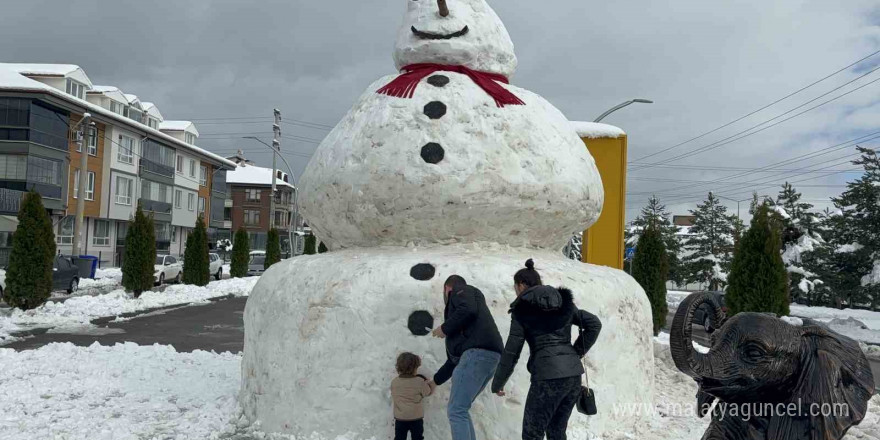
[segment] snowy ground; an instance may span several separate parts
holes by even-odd
[[[823,307],[809,307],[791,304],[791,315],[800,317],[811,318],[828,324],[831,329],[857,340],[873,344],[880,344],[880,312],[862,310],[846,309],[842,310]]]
[[[57,332],[81,332],[92,327],[90,321],[97,318],[117,316],[162,307],[195,303],[207,303],[209,299],[228,295],[237,296],[248,296],[259,278],[258,277],[230,279],[212,282],[207,287],[201,287],[186,285],[171,285],[161,292],[145,292],[137,299],[120,289],[102,295],[73,297],[62,303],[49,302],[34,310],[24,311],[17,309],[8,309],[0,310],[0,345],[15,340],[10,334],[34,328],[51,328]]]
[[[809,307],[791,303],[790,310],[792,316],[814,319],[827,324],[832,330],[856,340],[871,344],[880,344],[880,312],[876,312],[864,310],[847,309],[841,310],[823,307]],[[691,292],[671,291],[667,291],[667,304],[670,311],[676,310],[680,304]]]
[[[170,346],[138,346],[134,344],[121,344],[111,347],[97,345],[78,347],[71,344],[52,344],[36,350],[19,352],[0,348],[0,390],[0,438],[14,440],[53,438],[103,440],[156,438],[167,439],[286,439],[291,437],[267,436],[243,420],[237,398],[240,384],[240,354],[219,354],[204,352],[178,353]],[[698,440],[709,422],[691,413],[696,387],[695,382],[675,369],[668,350],[661,337],[655,341],[655,370],[657,405],[652,408],[604,408],[600,410],[649,411],[654,415],[651,421],[633,432],[619,432],[598,440]],[[880,434],[880,397],[875,396],[870,405],[869,414],[861,425],[852,429],[846,440],[876,440]],[[363,440],[343,437],[329,439],[318,434],[304,440]],[[569,432],[570,438],[587,438],[583,433]],[[585,417],[576,413],[571,417]]]

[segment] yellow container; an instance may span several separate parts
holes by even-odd
[[[582,258],[584,262],[623,270],[625,249],[624,244],[624,235],[626,208],[627,137],[620,129],[602,124],[580,123],[579,133],[595,161],[603,183],[605,196],[603,210],[597,222],[583,233]]]

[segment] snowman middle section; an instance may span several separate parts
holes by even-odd
[[[442,284],[449,275],[457,274],[482,291],[505,341],[510,327],[509,305],[515,298],[512,277],[526,259],[533,258],[546,284],[571,288],[577,306],[599,316],[603,325],[601,335],[587,357],[591,387],[596,391],[599,415],[588,417],[576,414],[571,418],[569,433],[575,438],[627,430],[645,421],[620,407],[651,408],[653,396],[653,362],[650,306],[642,289],[631,277],[620,271],[565,259],[554,252],[495,245],[438,245],[414,248],[398,247],[356,248],[314,256],[302,256],[271,268],[254,288],[245,311],[246,338],[242,371],[243,379],[242,404],[250,420],[259,419],[266,431],[308,436],[319,432],[324,439],[347,434],[351,439],[386,438],[393,432],[389,388],[397,355],[406,350],[423,357],[423,374],[432,374],[446,361],[445,341],[431,337],[428,331],[443,322]],[[485,391],[475,403],[473,415],[479,438],[518,438],[530,379],[526,369],[527,347],[507,387],[508,396],[503,399]],[[445,409],[449,390],[448,383],[426,402],[426,438],[449,438]]]
[[[563,114],[539,95],[514,86],[502,85],[526,104],[500,106],[466,74],[438,70],[419,82],[411,98],[396,98],[376,92],[398,77],[392,74],[373,83],[335,129],[325,139],[302,178],[304,216],[330,249],[390,245],[485,242],[543,248],[561,248],[573,232],[596,221],[604,200],[601,180],[592,157]]]

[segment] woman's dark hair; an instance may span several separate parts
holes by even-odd
[[[525,264],[525,268],[519,270],[514,276],[514,282],[517,284],[522,284],[528,287],[538,286],[543,284],[539,273],[534,268],[534,262],[532,259],[528,259]]]
[[[396,362],[396,369],[399,375],[415,376],[421,364],[421,360],[416,354],[405,352],[399,355]]]

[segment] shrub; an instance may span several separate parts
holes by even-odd
[[[234,278],[246,277],[250,260],[250,246],[248,234],[243,228],[239,228],[235,234],[233,246],[232,258],[230,270],[230,276]]]
[[[750,226],[743,237],[733,259],[726,298],[726,303],[732,315],[742,312],[757,312],[774,313],[781,317],[789,315],[788,275],[781,256],[782,241],[778,225],[771,218],[769,207],[765,204],[757,209]]]
[[[187,239],[184,257],[184,262],[183,283],[200,286],[204,286],[208,284],[210,279],[210,266],[207,233],[203,217],[200,215],[197,220],[193,231]]]
[[[19,223],[13,235],[13,241],[6,278],[6,290],[3,295],[8,305],[26,310],[38,307],[46,302],[51,295],[53,259],[56,251],[55,238],[51,221],[43,205],[41,196],[33,191],[26,194],[23,198],[18,216]]]
[[[154,222],[152,216],[146,216],[139,204],[133,220],[129,222],[128,232],[125,241],[125,250],[122,269],[123,275],[122,284],[125,289],[133,292],[136,298],[144,291],[151,289],[155,282],[156,239]]]
[[[273,228],[268,232],[267,239],[266,256],[264,266],[265,270],[281,260],[280,236],[278,230]]]
[[[633,276],[645,291],[651,304],[653,320],[653,332],[655,336],[659,334],[660,330],[665,326],[668,309],[666,298],[667,292],[666,285],[668,273],[668,257],[661,232],[652,222],[643,232],[637,243],[634,259],[632,264]]]

